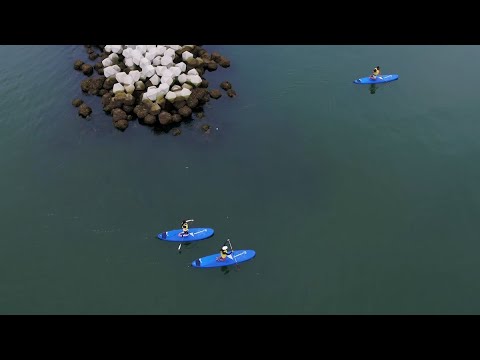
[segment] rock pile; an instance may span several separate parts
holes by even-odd
[[[167,130],[173,125],[191,118],[193,112],[200,114],[199,118],[203,116],[203,107],[211,98],[216,99],[222,96],[220,89],[208,89],[209,84],[204,75],[206,71],[214,71],[220,66],[226,68],[230,66],[230,60],[216,52],[209,53],[199,45],[86,45],[89,60],[100,60],[93,66],[80,60],[75,61],[74,68],[89,77],[81,82],[81,89],[86,94],[101,96],[103,110],[112,115],[113,126],[124,131],[131,120],[138,119],[141,124],[150,126],[163,127]],[[79,108],[79,114],[85,118],[93,111],[82,100],[77,99],[71,103]],[[229,97],[237,96],[229,81],[224,81],[219,85]],[[99,76],[92,76],[95,69]],[[100,50],[97,54],[94,49]],[[180,134],[176,130],[175,135]]]

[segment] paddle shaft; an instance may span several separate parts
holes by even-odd
[[[236,258],[234,252],[234,250],[230,241],[230,239],[227,239],[227,240],[230,245],[231,250],[232,248],[232,255],[237,266],[238,268],[238,262],[237,264]]]

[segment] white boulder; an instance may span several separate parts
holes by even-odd
[[[129,74],[132,78],[134,83],[135,82],[139,81],[141,75],[139,71],[137,70],[132,70],[134,71],[130,71]]]
[[[156,74],[159,76],[162,76],[164,71],[167,69],[165,66],[158,66],[154,69],[156,70]]]
[[[159,94],[166,95],[169,91],[170,87],[169,85],[165,83],[161,83],[158,87],[158,90]]]
[[[171,73],[173,77],[178,77],[182,72],[180,68],[175,66],[173,66],[168,69]]]
[[[200,84],[202,81],[201,77],[198,75],[187,75],[187,82],[191,83],[192,85],[196,86],[200,85]]]
[[[150,80],[153,85],[156,86],[160,83],[160,77],[159,79],[158,75],[154,74],[151,78],[150,76]]]
[[[110,58],[108,57],[102,60],[102,64],[104,67],[104,68],[109,66],[113,65],[113,64]]]
[[[163,45],[157,45],[156,50],[157,48],[157,55],[161,55],[159,56],[163,55],[167,48]]]
[[[157,66],[161,65],[161,56],[156,56],[152,61],[152,65]]]
[[[150,60],[145,57],[142,57],[140,61],[139,66],[143,69],[149,65],[151,65],[151,64]]]
[[[118,83],[116,83],[115,85],[114,83],[113,89],[113,93],[115,94],[120,92],[124,92],[124,86],[122,84]]]
[[[173,64],[173,60],[172,57],[164,55],[161,60],[161,65],[166,66],[172,64]]]
[[[123,80],[123,84],[126,85],[130,85],[134,83],[132,76],[128,75],[127,75],[125,76],[124,76]]]
[[[115,76],[116,80],[120,83],[123,83],[124,81],[124,79],[127,74],[124,72],[119,72],[115,74]]]
[[[169,49],[166,49],[163,55],[164,56],[168,56],[172,58],[176,57],[175,56],[175,50],[171,48],[167,48]]]
[[[182,53],[182,58],[185,62],[186,61],[190,58],[193,58],[193,54],[191,52],[187,51],[186,51]]]
[[[175,65],[175,66],[179,68],[180,68],[181,72],[185,72],[186,70],[186,64],[184,62],[180,62]]]
[[[146,67],[142,69],[142,73],[145,77],[149,78],[155,74],[155,67],[151,65],[147,65]]]
[[[139,52],[143,55],[146,51],[146,45],[137,45],[136,48],[136,50],[141,51]]]
[[[125,61],[125,65],[128,67],[133,67],[134,65],[133,59],[131,58],[126,58]]]
[[[174,92],[170,91],[165,95],[165,99],[166,99],[171,102],[175,102],[174,101],[176,98],[176,94]]]
[[[180,90],[180,95],[182,98],[187,99],[191,94],[191,90],[187,88],[182,88],[184,89]]]
[[[145,53],[145,57],[151,64],[151,61],[155,58],[156,54],[157,53],[153,52],[148,51]]]
[[[168,84],[170,86],[173,82],[174,81],[172,77],[166,76],[165,75],[161,77],[161,83],[166,84]]]
[[[111,45],[111,50],[113,53],[117,53],[117,54],[122,52],[123,50],[123,46],[121,45]]]
[[[185,83],[188,79],[187,75],[185,74],[180,74],[177,78],[178,82],[181,84]]]

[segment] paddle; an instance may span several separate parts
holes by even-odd
[[[239,266],[236,260],[236,258],[234,254],[234,250],[230,241],[230,239],[227,239],[228,242],[232,251],[232,257],[233,257],[236,264],[237,269],[239,269]]]

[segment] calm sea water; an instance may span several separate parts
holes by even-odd
[[[231,58],[232,66],[206,75],[212,86],[229,79],[239,95],[234,99],[225,96],[208,104],[205,118],[181,125],[182,135],[157,134],[133,121],[123,134],[112,126],[111,118],[102,112],[99,98],[82,94],[79,86],[84,75],[73,70],[74,59],[87,59],[83,46],[0,46],[0,56],[4,65],[0,77],[0,190],[0,314],[480,314],[479,260],[480,200],[480,142],[478,46],[207,46]],[[190,268],[189,263],[199,257],[216,252],[228,237],[236,249],[255,249],[257,258],[229,271]],[[215,237],[185,247],[179,255],[177,245],[155,239],[158,232],[178,227],[182,218],[196,219],[192,226],[214,227]],[[353,79],[368,75],[376,64],[386,73],[399,73],[400,80],[373,88],[352,84]],[[90,120],[81,119],[70,102],[76,97],[81,97],[94,109]],[[212,125],[212,132],[206,136],[199,128],[204,123]]]

